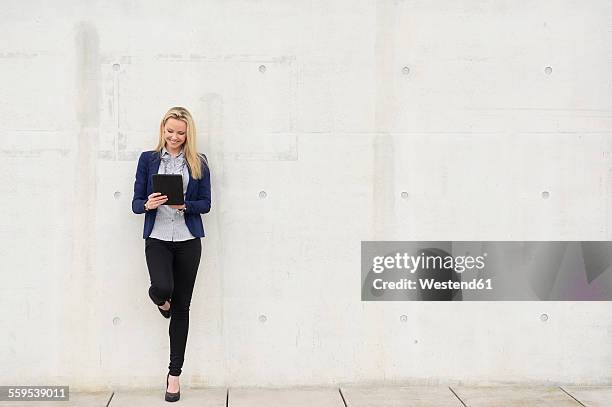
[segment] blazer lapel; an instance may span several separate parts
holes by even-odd
[[[195,181],[192,176],[191,171],[191,169],[187,166],[189,174],[189,180],[186,192],[186,198],[189,198],[190,200],[192,192],[195,186]]]
[[[160,155],[155,152],[152,153],[152,158],[149,164],[148,191],[152,191],[153,190],[152,179],[152,175],[157,174],[158,174],[159,166],[161,161],[160,156]]]

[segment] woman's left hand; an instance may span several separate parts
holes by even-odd
[[[186,205],[184,204],[182,205],[167,205],[173,209],[185,209]]]

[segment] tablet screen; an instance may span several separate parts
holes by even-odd
[[[180,205],[184,204],[183,184],[182,175],[178,174],[153,174],[153,190],[167,196],[168,200],[164,205]]]

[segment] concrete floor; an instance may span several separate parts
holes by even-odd
[[[300,407],[428,407],[527,407],[546,406],[563,407],[567,406],[612,407],[612,387],[565,386],[561,387],[523,386],[471,386],[431,387],[417,386],[395,387],[360,387],[348,386],[337,388],[291,388],[285,389],[227,388],[184,389],[181,395],[181,400],[174,405],[194,407],[223,407],[227,406],[234,407],[279,407],[283,406]],[[55,406],[94,407],[143,406],[150,407],[170,405],[163,400],[164,388],[157,390],[143,390],[87,393],[71,392],[69,402],[0,402],[0,406],[14,407],[19,406]]]

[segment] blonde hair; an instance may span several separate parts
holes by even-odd
[[[196,130],[195,123],[191,114],[185,107],[176,106],[169,109],[163,117],[160,124],[159,141],[155,151],[160,154],[166,143],[164,136],[164,127],[168,119],[172,118],[186,123],[186,138],[183,149],[184,155],[191,172],[194,179],[200,179],[202,176],[202,163],[206,164],[206,158],[197,153],[196,134]]]

